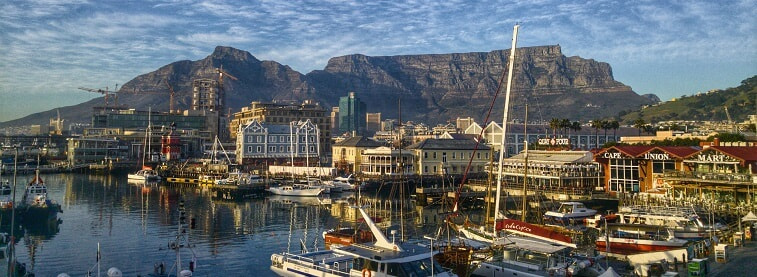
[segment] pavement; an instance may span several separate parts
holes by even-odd
[[[716,262],[714,254],[709,255],[709,259],[710,273],[706,276],[724,276],[728,277],[743,276],[755,276],[755,267],[757,259],[757,241],[746,241],[743,246],[737,247],[729,246],[730,248],[729,259],[724,263]],[[685,265],[679,264],[679,276],[688,276],[687,268]]]

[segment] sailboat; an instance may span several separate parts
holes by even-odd
[[[168,245],[175,253],[175,262],[169,267],[164,263],[158,263],[154,265],[154,272],[147,275],[147,276],[160,277],[168,277],[172,276],[185,277],[191,276],[197,265],[196,257],[189,240],[187,227],[185,229],[186,221],[186,217],[184,201],[182,198],[179,203],[179,216],[178,229],[174,240],[169,241]],[[183,268],[181,248],[189,248],[192,256],[187,268]],[[175,271],[175,274],[170,273]]]
[[[145,138],[142,156],[141,165],[141,169],[134,173],[129,173],[127,177],[129,181],[143,182],[152,181],[158,181],[162,178],[157,174],[157,172],[150,167],[145,165],[145,157],[148,151],[152,151],[150,146],[151,140],[150,138],[151,134],[151,121],[149,118],[151,114],[151,108],[148,112],[148,125],[145,131]]]
[[[332,277],[355,276],[428,276],[449,277],[458,276],[444,268],[431,257],[439,251],[434,251],[427,246],[415,243],[405,242],[396,243],[394,238],[395,232],[391,232],[393,236],[391,241],[382,233],[368,214],[362,207],[356,207],[370,229],[377,241],[370,243],[357,243],[335,249],[302,253],[276,253],[271,256],[271,270],[279,276],[315,276]]]

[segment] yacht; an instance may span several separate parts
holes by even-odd
[[[700,240],[709,237],[710,232],[719,232],[723,230],[725,226],[708,226],[704,224],[694,208],[690,207],[649,206],[639,205],[633,206],[621,206],[617,215],[619,223],[632,224],[642,224],[668,227],[672,230],[675,237],[690,240]]]
[[[604,234],[602,234],[597,238],[595,246],[598,251],[620,254],[632,254],[655,251],[664,251],[673,249],[684,248],[689,241],[687,240],[676,238],[673,234],[672,230],[666,227],[642,224],[633,224],[614,223],[608,224]]]
[[[130,180],[143,181],[160,181],[161,177],[157,174],[157,172],[150,167],[144,166],[142,166],[144,167],[140,170],[134,173],[129,173],[128,175],[128,179]]]
[[[579,224],[582,225],[584,224],[583,220],[587,218],[593,217],[597,212],[596,210],[587,208],[583,203],[577,202],[562,202],[560,206],[557,211],[549,211],[544,214],[544,220],[549,223],[561,225],[563,226],[568,225],[575,225]]]
[[[293,184],[289,185],[285,185],[273,186],[267,189],[270,192],[277,195],[292,196],[317,196],[322,193],[324,189],[320,187],[311,187],[306,185],[298,184]]]
[[[396,243],[393,237],[391,243],[378,228],[362,207],[358,209],[377,241],[370,243],[357,243],[330,250],[318,251],[303,253],[278,253],[271,256],[271,270],[280,276],[314,276],[333,277],[356,276],[424,276],[453,277],[457,275],[444,268],[432,258],[437,252],[419,243]]]

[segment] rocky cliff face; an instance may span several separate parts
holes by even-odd
[[[295,100],[315,99],[327,107],[338,105],[338,98],[354,91],[366,103],[369,112],[381,112],[383,118],[397,118],[399,110],[398,102],[401,98],[402,120],[417,120],[432,124],[472,115],[479,123],[483,120],[506,70],[510,50],[499,50],[487,52],[422,55],[383,56],[350,55],[331,58],[324,70],[317,70],[304,75],[274,61],[261,61],[245,51],[219,46],[211,55],[199,61],[178,61],[146,74],[140,75],[123,85],[119,92],[119,104],[140,109],[168,110],[169,102],[166,80],[174,86],[177,106],[182,109],[190,108],[192,80],[198,78],[217,78],[214,69],[221,66],[239,80],[225,80],[227,106],[236,111],[254,101]],[[637,110],[640,106],[654,102],[653,98],[639,96],[628,87],[614,80],[610,64],[577,57],[565,57],[558,46],[517,48],[511,103],[512,118],[522,118],[524,104],[529,103],[529,119],[534,120],[548,120],[553,117],[584,121],[611,116],[622,110]],[[67,122],[88,122],[92,105],[102,105],[102,99],[96,99],[79,105],[60,109]],[[494,107],[492,120],[501,120],[506,86],[502,83],[500,94]],[[31,118],[27,118],[16,122],[29,122]],[[48,121],[46,116],[40,122]]]

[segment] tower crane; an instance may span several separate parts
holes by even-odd
[[[218,84],[220,89],[223,90],[223,83],[224,77],[227,77],[233,80],[237,80],[239,79],[235,77],[227,72],[223,70],[223,65],[221,65],[220,68],[216,68],[215,70],[217,74],[218,72]]]
[[[173,87],[168,81],[169,80],[164,79],[164,81],[167,86],[169,90],[170,95],[169,104],[169,113],[175,112],[174,111],[174,97],[175,93]]]
[[[115,105],[117,106],[117,100],[116,92],[114,91],[109,91],[107,86],[105,90],[101,89],[95,89],[83,87],[79,87],[78,89],[91,92],[98,93],[104,95],[105,107],[106,109],[108,106],[109,100],[109,96],[112,95],[115,97],[115,101],[116,101]],[[116,87],[118,86],[116,83]]]
[[[728,110],[727,106],[724,106],[725,112],[727,116],[729,126],[730,125],[732,133],[738,133],[739,131],[737,127],[734,123]]]

